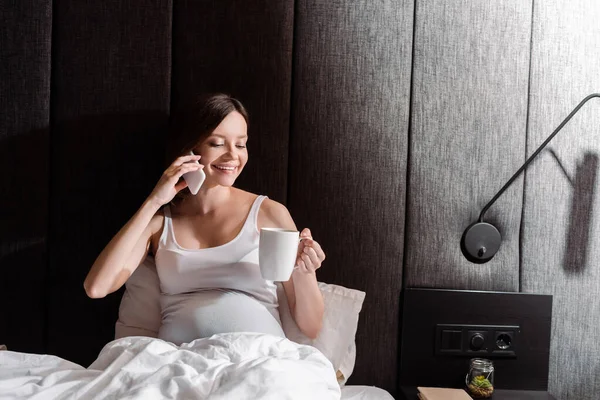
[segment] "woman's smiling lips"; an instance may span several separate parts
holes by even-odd
[[[211,166],[220,172],[228,174],[235,173],[237,169],[237,166],[233,165],[225,165],[221,164],[223,165],[213,165]]]

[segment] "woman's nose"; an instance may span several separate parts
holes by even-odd
[[[226,148],[227,150],[225,154],[224,153],[224,157],[228,158],[235,159],[238,157],[238,149],[234,146],[232,147],[228,147]]]
[[[237,146],[233,145],[231,145],[227,147],[228,152],[226,153],[237,156],[239,154],[240,150]]]

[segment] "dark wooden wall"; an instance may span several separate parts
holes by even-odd
[[[0,233],[0,341],[13,344],[17,348],[38,352],[45,351],[46,318],[44,305],[47,299],[47,277],[49,174],[49,126],[52,11],[51,0],[34,2],[14,2],[10,7],[0,5]]]
[[[112,1],[104,2],[69,0],[54,1],[52,68],[50,169],[50,238],[48,295],[48,352],[84,364],[92,361],[102,346],[114,333],[114,313],[120,301],[120,293],[99,301],[89,300],[82,288],[82,282],[97,255],[116,232],[137,209],[160,175],[163,157],[162,145],[168,120],[170,94],[171,38],[171,0],[152,0],[144,3],[144,7],[133,1]]]

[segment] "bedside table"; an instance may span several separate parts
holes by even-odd
[[[510,390],[495,389],[491,400],[557,400],[546,391]],[[400,392],[401,396],[400,399],[409,400],[418,400],[417,394],[418,392],[417,387],[412,387],[402,386]]]

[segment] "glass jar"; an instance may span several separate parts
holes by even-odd
[[[477,358],[470,359],[470,368],[465,380],[467,391],[474,399],[482,399],[491,398],[494,391],[494,368],[492,360]]]

